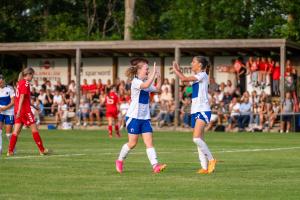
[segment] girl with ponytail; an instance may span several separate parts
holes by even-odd
[[[212,155],[207,145],[204,140],[204,129],[206,125],[210,122],[211,114],[211,110],[208,98],[208,87],[209,79],[208,75],[209,69],[209,64],[206,58],[202,56],[195,56],[192,60],[192,71],[196,74],[192,76],[186,76],[181,72],[177,63],[173,61],[173,69],[175,73],[181,81],[186,82],[192,82],[192,95],[191,118],[191,125],[194,129],[193,134],[193,141],[197,147],[199,156],[200,164],[202,168],[198,170],[198,174],[208,174],[212,173],[215,169],[216,161]]]

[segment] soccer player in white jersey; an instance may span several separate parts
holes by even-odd
[[[127,69],[126,74],[128,78],[132,79],[131,90],[131,102],[128,110],[126,116],[126,126],[128,133],[128,142],[122,146],[118,159],[116,161],[116,168],[117,172],[122,173],[123,171],[123,165],[124,161],[128,154],[136,145],[138,141],[139,136],[141,135],[145,144],[146,148],[146,152],[154,173],[159,173],[166,168],[166,164],[159,164],[157,157],[156,152],[153,146],[152,135],[152,129],[150,119],[149,96],[150,92],[159,92],[161,87],[160,75],[157,71],[155,63],[154,62],[154,66],[153,73],[149,75],[149,70],[148,61],[143,58],[138,58],[130,61],[132,66]],[[155,87],[153,84],[156,78],[157,80],[157,84]]]
[[[9,142],[12,134],[12,129],[14,122],[14,95],[15,97],[14,89],[10,86],[6,85],[4,80],[3,75],[0,74],[0,156],[2,153],[2,145],[3,143],[2,138],[2,134],[3,124],[5,124],[5,127],[6,135]]]
[[[208,62],[205,57],[197,56],[192,59],[192,71],[196,74],[192,76],[186,76],[181,72],[177,63],[175,61],[173,64],[173,69],[175,73],[179,78],[183,82],[192,82],[192,89],[191,124],[194,129],[193,134],[193,141],[197,146],[201,168],[197,173],[203,174],[207,174],[211,173],[215,170],[216,160],[212,155],[207,145],[204,141],[204,131],[205,125],[209,123],[211,116],[211,111],[208,98],[208,87],[209,79],[208,75],[209,67]]]

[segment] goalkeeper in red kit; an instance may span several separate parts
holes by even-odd
[[[106,115],[108,122],[108,127],[109,137],[112,138],[113,124],[114,122],[116,134],[117,137],[121,137],[119,129],[118,120],[118,109],[119,99],[114,87],[112,87],[109,92],[106,96],[105,99],[106,111]]]
[[[19,80],[17,84],[16,94],[15,99],[15,105],[14,109],[15,121],[14,130],[11,137],[9,147],[7,154],[7,156],[13,156],[14,152],[14,149],[19,135],[23,126],[23,125],[27,126],[31,128],[33,138],[39,149],[40,156],[41,155],[45,155],[49,153],[48,149],[44,148],[43,143],[38,131],[37,125],[36,125],[33,113],[31,112],[30,103],[30,97],[31,99],[30,90],[30,82],[33,78],[34,74],[34,70],[32,68],[28,67],[29,68],[26,68],[20,73]]]

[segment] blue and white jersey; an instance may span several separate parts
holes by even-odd
[[[149,88],[145,89],[141,89],[140,87],[143,82],[143,81],[137,78],[135,78],[132,80],[131,89],[131,102],[127,111],[126,117],[138,119],[144,119],[142,120],[150,119],[150,115],[149,100],[150,102],[149,96],[150,92],[156,91],[156,89],[152,84]]]
[[[201,72],[195,75],[194,75],[197,79],[197,81],[194,81],[192,85],[192,99],[191,114],[193,114],[199,112],[211,111],[211,109],[209,103],[208,92],[208,88],[209,78],[206,72]]]
[[[2,88],[0,88],[0,107],[3,107],[9,105],[11,101],[11,97],[14,97],[15,95],[14,89],[10,86],[7,85]],[[14,106],[13,106],[7,110],[1,112],[0,114],[5,115],[14,115]]]

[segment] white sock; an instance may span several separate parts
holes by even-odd
[[[123,145],[119,155],[118,160],[122,161],[125,160],[125,159],[127,156],[130,150],[130,149],[127,144],[127,143]]]
[[[0,153],[2,153],[2,130],[0,130]]]
[[[6,136],[9,142],[10,142],[10,139],[12,135],[12,133],[6,133]]]
[[[193,138],[193,142],[198,146],[205,155],[209,161],[214,159],[213,158],[213,157],[206,143],[200,138]]]
[[[208,161],[205,155],[200,148],[200,147],[197,146],[199,157],[200,162],[202,169],[207,170],[208,168]]]
[[[156,152],[154,148],[153,147],[151,148],[147,148],[146,150],[148,158],[150,162],[153,167],[157,164],[158,164],[158,162]]]

